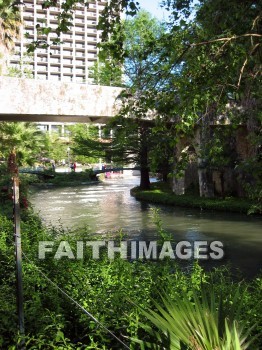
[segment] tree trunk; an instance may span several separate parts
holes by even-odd
[[[140,185],[140,189],[143,190],[149,190],[150,188],[149,170],[148,168],[145,168],[141,167]]]
[[[140,159],[140,167],[141,171],[140,180],[140,188],[143,190],[149,190],[150,188],[149,170],[148,163],[148,156],[147,137],[147,128],[142,126],[141,131],[141,140]]]
[[[224,170],[222,170],[220,174],[221,188],[221,195],[224,200],[225,198],[225,190],[224,175]]]
[[[162,176],[162,181],[165,183],[169,183],[169,178],[168,176],[171,171],[170,167],[168,163],[168,161],[167,159],[165,163],[162,167],[162,172],[161,170]]]

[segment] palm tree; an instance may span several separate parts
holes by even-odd
[[[0,122],[0,156],[7,159],[11,151],[14,149],[17,157],[17,161],[18,165],[32,165],[43,153],[46,148],[46,135],[36,128],[36,124],[27,122]]]
[[[14,48],[14,40],[19,37],[20,31],[21,18],[18,7],[13,2],[13,0],[1,0],[0,5],[0,75],[4,75],[6,68],[6,62],[8,61],[8,57],[10,53]]]

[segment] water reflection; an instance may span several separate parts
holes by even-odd
[[[81,226],[87,226],[92,233],[102,233],[122,228],[133,240],[137,238],[147,240],[156,239],[156,230],[152,220],[151,208],[159,208],[164,228],[171,233],[175,241],[184,240],[192,241],[199,240],[211,241],[216,240],[222,241],[225,245],[226,255],[222,262],[229,262],[235,267],[239,267],[247,276],[251,276],[258,272],[261,266],[262,247],[261,218],[257,217],[250,217],[237,214],[197,210],[188,208],[177,208],[140,202],[130,196],[130,189],[138,184],[139,179],[134,177],[124,179],[108,180],[104,182],[90,185],[84,185],[79,187],[55,188],[44,189],[32,194],[30,199],[35,209],[46,223],[57,227],[62,225],[66,228],[75,228]],[[209,261],[203,264],[210,266],[218,266],[221,262],[213,262]]]

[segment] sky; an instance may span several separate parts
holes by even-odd
[[[164,19],[163,18],[167,19],[168,17],[168,12],[161,8],[159,4],[160,2],[161,4],[161,0],[138,0],[139,4],[140,2],[140,7],[146,10],[156,17],[160,20]]]

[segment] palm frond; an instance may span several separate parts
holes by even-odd
[[[161,297],[163,306],[154,302],[156,310],[142,310],[142,314],[153,324],[149,326],[142,325],[151,337],[155,337],[154,343],[162,349],[168,343],[168,349],[173,350],[191,349],[192,350],[212,350],[216,349],[223,350],[246,350],[255,338],[249,338],[251,329],[247,329],[246,324],[240,319],[240,315],[242,304],[240,292],[238,287],[229,299],[222,295],[216,297],[212,285],[208,291],[202,290],[200,295],[198,291],[194,291],[190,301],[186,294],[181,295],[181,299],[177,300],[173,300],[164,292]],[[144,343],[139,340],[140,345]]]

